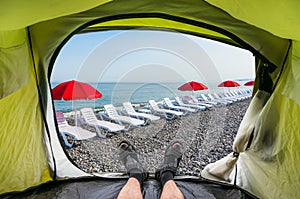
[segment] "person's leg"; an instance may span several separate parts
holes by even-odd
[[[160,199],[184,199],[184,195],[183,194],[178,187],[174,181],[175,180],[170,180],[168,181],[167,181],[163,187],[163,188]]]
[[[178,140],[173,140],[170,144],[165,151],[164,160],[163,162],[156,171],[155,175],[157,179],[161,182],[162,186],[162,188],[161,199],[173,198],[178,199],[182,199],[185,197],[184,196],[173,180],[183,153],[183,147],[182,143]]]
[[[137,155],[135,148],[127,141],[123,141],[119,143],[118,148],[119,159],[122,161],[126,169],[129,176],[129,178],[127,182],[121,190],[118,196],[118,199],[125,199],[134,198],[138,199],[143,198],[142,195],[141,188],[143,180],[147,177],[147,172],[146,174],[145,170],[139,161]]]
[[[127,182],[121,190],[118,195],[117,199],[141,199],[143,198],[141,190],[141,185],[137,179],[133,177],[130,177]]]

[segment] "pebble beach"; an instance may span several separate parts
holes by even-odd
[[[131,142],[135,147],[138,153],[139,160],[149,172],[153,173],[163,160],[163,157],[166,146],[174,139],[178,139],[182,140],[185,150],[178,169],[178,175],[189,175],[199,177],[202,169],[208,164],[220,159],[228,154],[232,152],[232,145],[233,141],[243,117],[250,103],[250,99],[226,106],[220,107],[213,107],[212,109],[190,114],[170,121],[168,121],[163,118],[146,126],[137,128],[133,128],[126,132],[119,134],[108,134],[108,137],[104,139],[97,136],[88,140],[76,141],[74,147],[65,150],[69,156],[79,168],[88,173],[126,172],[125,168],[122,163],[118,160],[117,151],[117,146],[120,141],[125,139]],[[92,131],[95,129],[88,129]]]

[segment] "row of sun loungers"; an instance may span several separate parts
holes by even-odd
[[[175,97],[175,99],[178,105],[183,107],[187,107],[202,111],[212,107],[212,105],[205,106],[205,104],[201,104],[193,103],[194,102],[190,103],[184,103],[182,99],[179,97]]]
[[[129,116],[134,117],[138,119],[144,119],[144,120],[152,122],[160,119],[160,117],[158,116],[147,113],[144,113],[138,112],[135,110],[130,102],[125,102],[124,101],[123,106],[126,112]]]
[[[163,117],[168,120],[169,120],[199,111],[203,111],[212,107],[225,106],[229,105],[235,102],[247,99],[251,97],[252,91],[250,90],[241,90],[237,91],[231,91],[223,94],[217,93],[211,93],[206,95],[202,94],[197,99],[194,95],[182,97],[184,98],[177,97],[173,100],[165,98],[160,103],[153,100],[149,100],[149,105],[141,109],[136,110],[130,102],[124,102],[122,109],[118,110],[111,104],[104,105],[104,111],[98,113],[98,118],[92,108],[84,108],[80,109],[80,114],[78,118],[78,123],[82,125],[84,128],[77,126],[73,126],[69,125],[62,112],[56,112],[56,115],[58,126],[61,136],[67,147],[72,147],[73,143],[68,140],[66,136],[71,136],[75,140],[89,139],[98,136],[102,138],[106,138],[108,133],[114,133],[116,134],[127,131],[131,128],[144,126],[156,121]],[[88,126],[95,129],[96,133],[86,130]]]
[[[177,111],[163,108],[159,107],[159,105],[153,100],[149,100],[149,103],[152,110],[153,114],[164,115],[165,118],[169,120],[174,119],[176,117],[178,117],[184,115],[184,113],[180,111]]]

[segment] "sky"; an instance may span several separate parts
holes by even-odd
[[[128,30],[124,31],[107,31],[76,35],[72,37],[62,49],[58,56],[53,69],[51,77],[51,82],[60,82],[75,79],[80,81],[95,82],[176,82],[199,81],[208,84],[215,84],[221,81],[231,79],[254,79],[254,58],[251,52],[242,49],[218,42],[176,32],[136,30]]]

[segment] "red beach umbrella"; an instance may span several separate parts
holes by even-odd
[[[188,82],[179,87],[178,90],[185,91],[192,91],[203,90],[207,90],[208,88],[207,86],[199,82],[198,82],[190,81],[192,82]]]
[[[73,80],[65,82],[64,82],[58,85],[52,89],[53,99],[56,100],[63,100],[61,99],[68,100],[85,100],[89,99],[89,100],[98,98],[102,98],[102,94],[97,90],[89,84]]]
[[[52,89],[52,93],[54,101],[55,100],[63,100],[61,99],[68,100],[74,100],[73,103],[74,108],[75,112],[75,123],[77,127],[76,101],[77,100],[90,100],[103,97],[102,96],[100,92],[90,85],[86,83],[73,80],[65,82],[64,82],[58,85]]]
[[[226,80],[228,81],[224,81],[217,86],[220,87],[236,87],[240,86],[240,84],[236,82],[231,80]]]
[[[254,85],[254,81],[252,80],[253,81],[249,81],[244,84],[244,86],[253,86]]]

